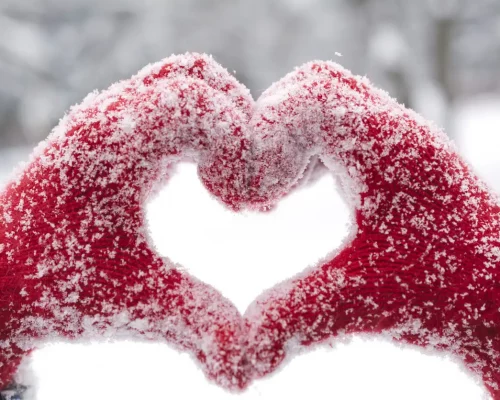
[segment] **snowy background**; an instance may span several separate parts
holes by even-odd
[[[0,0],[0,185],[4,184],[15,165],[25,159],[38,140],[43,140],[67,108],[95,88],[101,89],[174,52],[199,51],[211,53],[251,89],[255,99],[270,84],[297,65],[312,59],[332,59],[375,82],[407,105],[446,128],[464,156],[496,192],[500,190],[500,0],[425,0],[412,2],[403,0],[150,0],[146,1],[90,0]],[[410,349],[403,350],[390,343],[356,338],[350,343],[341,343],[333,349],[321,348],[297,358],[272,378],[255,383],[244,395],[231,395],[208,383],[187,355],[181,355],[164,346],[126,343],[78,345],[55,344],[35,353],[34,364],[39,378],[39,400],[80,399],[253,399],[300,398],[339,399],[481,399],[485,392],[453,362]],[[327,175],[307,190],[295,192],[271,214],[233,214],[225,210],[202,188],[193,165],[181,165],[167,187],[148,205],[148,222],[159,251],[218,289],[235,303],[241,311],[263,290],[322,258],[339,245],[348,231],[349,212],[338,195],[334,180]],[[196,205],[187,203],[186,199],[196,199]]]

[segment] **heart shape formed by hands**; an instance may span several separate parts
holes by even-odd
[[[0,382],[7,385],[22,357],[38,342],[64,337],[73,339],[131,337],[166,341],[196,356],[208,376],[228,389],[244,389],[252,379],[272,373],[293,350],[331,339],[340,334],[367,332],[383,334],[404,342],[449,351],[481,378],[494,398],[500,399],[497,266],[500,262],[498,201],[470,170],[439,130],[374,87],[333,63],[311,62],[277,82],[254,104],[247,90],[207,56],[188,55],[173,57],[141,71],[138,75],[86,99],[83,104],[72,109],[18,178],[10,184],[0,198],[0,255],[2,295],[0,340],[2,344]],[[332,258],[261,295],[243,316],[219,293],[157,256],[148,243],[142,203],[164,181],[170,164],[185,157],[198,161],[200,176],[206,187],[229,207],[267,209],[298,185],[312,156],[317,156],[342,179],[346,195],[356,212],[356,229],[349,242]]]

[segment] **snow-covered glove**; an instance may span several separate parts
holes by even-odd
[[[145,227],[144,201],[167,179],[169,166],[186,157],[198,163],[201,178],[208,188],[229,206],[234,208],[244,185],[245,158],[249,147],[246,127],[253,102],[247,90],[209,57],[195,54],[169,57],[145,68],[132,78],[118,83],[103,92],[90,94],[79,106],[74,106],[0,194],[0,392],[11,393],[19,363],[36,347],[47,342],[70,339],[88,340],[131,338],[167,341],[180,349],[189,351],[200,362],[205,373],[219,384],[230,389],[243,388],[248,382],[239,342],[245,338],[241,315],[234,306],[214,289],[192,277],[155,252]],[[190,206],[196,207],[196,199],[185,199]]]
[[[326,260],[270,290],[253,303],[246,315],[251,324],[249,358],[256,376],[263,376],[275,370],[292,349],[326,341],[338,335],[364,332],[382,334],[402,342],[434,349],[452,356],[482,380],[494,399],[500,399],[500,213],[499,201],[457,153],[455,148],[438,128],[371,85],[365,78],[355,76],[335,63],[318,61],[306,64],[272,86],[258,101],[250,124],[253,131],[253,170],[251,207],[262,208],[271,205],[296,186],[311,157],[318,156],[340,179],[345,197],[353,209],[353,229],[344,246]]]

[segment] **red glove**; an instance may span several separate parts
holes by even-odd
[[[500,253],[500,210],[498,200],[470,169],[439,129],[372,86],[364,79],[353,75],[334,63],[312,62],[293,72],[265,92],[258,102],[251,123],[255,133],[251,207],[260,208],[274,203],[296,185],[312,156],[317,155],[340,179],[347,198],[355,211],[355,226],[346,245],[326,261],[267,292],[253,304],[246,316],[251,323],[249,356],[258,377],[274,371],[286,356],[292,342],[307,346],[327,340],[337,335],[362,332],[383,334],[400,341],[451,353],[482,379],[494,399],[500,399]]]
[[[132,78],[114,85],[101,93],[90,94],[81,105],[73,107],[44,143],[39,146],[28,164],[0,195],[0,390],[10,384],[21,360],[39,344],[59,339],[142,338],[167,341],[197,358],[208,376],[226,388],[242,388],[248,383],[241,348],[245,336],[241,317],[236,308],[211,287],[200,282],[158,255],[151,245],[144,223],[144,203],[152,191],[167,178],[167,167],[185,157],[199,162],[201,176],[206,185],[228,205],[235,207],[245,182],[245,160],[249,143],[245,128],[253,102],[247,90],[208,56],[188,55],[174,56],[144,69]]]

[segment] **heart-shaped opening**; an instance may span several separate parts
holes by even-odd
[[[275,209],[267,213],[235,213],[228,210],[210,195],[198,179],[195,164],[180,164],[168,183],[147,205],[147,219],[152,241],[160,254],[179,264],[191,274],[215,287],[235,304],[242,313],[253,300],[265,290],[315,264],[339,246],[348,234],[351,220],[350,211],[336,190],[336,183],[331,174],[325,175],[304,190],[297,190],[281,201]]]

